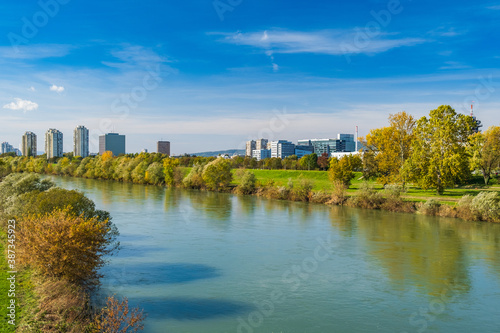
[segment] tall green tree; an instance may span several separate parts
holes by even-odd
[[[311,154],[309,154],[302,157],[299,162],[302,168],[305,169],[310,170],[314,170],[319,167],[317,163],[318,159],[316,152]]]
[[[328,171],[329,176],[330,180],[334,182],[339,181],[343,183],[347,187],[351,186],[351,181],[355,176],[354,171],[362,166],[362,162],[360,157],[356,155],[346,155],[339,159],[337,158],[330,158],[330,167]]]
[[[493,126],[483,133],[476,133],[470,137],[469,153],[471,154],[471,170],[481,170],[486,185],[488,185],[493,170],[497,167],[500,162],[500,126]]]
[[[202,177],[208,189],[213,190],[220,190],[228,187],[232,180],[231,165],[230,161],[224,158],[219,158],[211,162],[206,165],[203,170]]]
[[[412,154],[405,164],[404,173],[410,181],[417,183],[423,189],[435,188],[438,194],[442,194],[446,188],[465,182],[470,176],[469,161],[466,149],[474,124],[472,117],[457,113],[451,106],[443,105],[430,111],[429,118],[425,117],[419,119],[414,131],[415,136],[412,146]]]

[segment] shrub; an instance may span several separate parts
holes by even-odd
[[[97,270],[104,265],[103,255],[111,254],[117,247],[116,237],[118,233],[116,228],[108,220],[102,221],[95,217],[88,219],[81,216],[75,216],[66,210],[59,210],[44,216],[32,216],[22,219],[19,223],[18,235],[19,249],[18,256],[20,263],[30,266],[45,276],[64,279],[70,282],[89,288],[96,286],[100,275]]]
[[[371,209],[380,209],[383,203],[384,203],[384,199],[381,194],[374,189],[371,185],[364,181],[361,185],[357,195],[350,200],[351,205],[362,208]]]
[[[236,193],[243,194],[251,194],[255,192],[256,188],[256,179],[255,174],[249,171],[245,171],[242,176],[241,174],[240,180],[240,183],[236,189]]]
[[[471,208],[473,212],[479,216],[481,220],[490,221],[495,222],[500,221],[500,198],[498,192],[480,192],[477,196],[472,199],[471,204]]]
[[[219,191],[229,187],[232,180],[231,165],[230,161],[223,158],[219,158],[207,164],[203,169],[202,178],[206,185],[209,190]]]
[[[188,188],[201,189],[204,185],[204,181],[202,176],[203,172],[203,165],[197,164],[195,164],[192,168],[188,175],[183,179],[183,185]]]
[[[298,182],[297,186],[291,188],[291,196],[292,200],[297,201],[309,201],[314,184],[311,180],[302,178]],[[288,187],[290,188],[290,184]]]
[[[464,195],[459,201],[456,206],[457,216],[463,219],[472,221],[479,220],[480,218],[472,209],[472,203],[473,197],[469,195]]]
[[[165,183],[169,186],[173,186],[177,183],[178,184],[180,183],[178,179],[176,179],[176,173],[180,172],[178,168],[179,164],[179,160],[174,158],[169,158],[163,159],[163,163],[165,178]],[[182,177],[182,172],[180,176]],[[182,178],[181,179],[181,183],[182,182]]]
[[[145,181],[150,184],[155,185],[159,185],[165,182],[165,176],[162,164],[158,162],[152,162],[154,163],[150,164],[145,173]]]
[[[333,192],[329,201],[327,201],[327,204],[339,205],[343,205],[347,201],[347,197],[346,193],[347,187],[341,180],[334,180]]]
[[[43,192],[54,186],[54,183],[46,179],[42,180],[37,174],[9,174],[0,184],[0,212],[4,212],[7,208],[12,206],[18,196],[33,191]]]
[[[420,204],[418,208],[418,213],[425,215],[429,215],[434,216],[439,214],[440,207],[441,205],[437,200],[433,199],[429,199],[424,203]]]

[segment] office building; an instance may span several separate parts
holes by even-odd
[[[74,131],[74,143],[73,152],[74,156],[80,156],[84,158],[89,156],[89,131],[86,127],[82,126],[78,126]]]
[[[7,142],[3,142],[1,145],[1,154],[10,153],[10,152],[14,152],[14,149],[12,145],[11,145]]]
[[[246,146],[246,156],[250,156],[251,158],[253,150],[256,150],[256,141],[252,140],[251,141],[247,141]]]
[[[326,152],[329,156],[331,153],[342,152],[354,152],[356,149],[356,144],[353,134],[338,134],[336,139],[314,139],[298,140],[298,146],[311,146],[314,148],[314,152],[319,156]]]
[[[295,154],[297,157],[299,159],[306,155],[308,155],[314,153],[314,147],[312,146],[301,145],[297,145],[296,147],[295,145]]]
[[[114,157],[125,153],[126,142],[125,139],[125,135],[120,135],[117,133],[110,133],[103,135],[99,136],[99,155],[101,155],[107,151],[111,151]]]
[[[268,140],[266,139],[260,139],[256,141],[255,151],[256,150],[261,150],[268,149],[267,144],[268,146]]]
[[[157,152],[165,155],[170,156],[170,142],[168,141],[158,141],[157,144]]]
[[[272,141],[270,144],[271,153],[271,157],[275,157],[283,159],[287,157],[295,154],[295,146],[296,145],[291,142],[284,140],[280,140],[276,141]]]
[[[261,149],[257,150],[253,150],[252,153],[252,157],[257,159],[257,161],[272,157],[271,156],[271,150],[269,149]]]
[[[32,132],[25,132],[25,133],[22,138],[22,155],[25,156],[36,156],[37,154],[37,135]]]
[[[62,132],[61,132],[56,129],[49,129],[45,135],[45,151],[47,159],[58,157],[63,157],[63,136]]]

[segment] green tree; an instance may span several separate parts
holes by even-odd
[[[412,153],[405,164],[404,171],[409,180],[414,182],[424,189],[435,188],[438,194],[442,194],[445,188],[459,183],[463,183],[470,178],[469,160],[466,150],[468,138],[472,133],[472,128],[474,124],[472,117],[459,114],[450,106],[444,105],[430,112],[429,118],[423,117],[418,121],[414,132],[415,136],[412,146]]]
[[[249,171],[245,171],[243,175],[241,176],[240,183],[235,191],[240,194],[251,194],[255,192],[256,186],[256,177],[254,173]]]
[[[154,163],[150,164],[145,173],[145,181],[149,183],[149,184],[158,185],[162,184],[165,180],[165,178],[162,164],[159,162],[152,162]]]
[[[170,158],[170,157],[163,160],[164,173],[165,177],[165,183],[169,186],[173,186],[175,182],[175,181],[174,177],[176,168],[179,166],[179,160],[175,158]]]
[[[486,132],[473,134],[470,138],[469,152],[471,156],[471,170],[479,170],[482,172],[486,186],[488,184],[495,166],[496,168],[500,162],[500,126],[491,126]]]
[[[318,166],[317,162],[318,158],[316,153],[311,153],[313,154],[309,154],[302,157],[299,162],[302,168],[304,169],[311,170],[315,170]]]
[[[350,187],[351,181],[355,176],[354,171],[362,166],[362,163],[360,157],[356,155],[346,155],[339,159],[337,158],[331,158],[330,160],[329,177],[332,182],[341,181],[346,187]]]
[[[228,187],[232,180],[231,165],[230,161],[223,158],[219,158],[211,162],[206,165],[203,170],[202,177],[208,189],[218,191]]]

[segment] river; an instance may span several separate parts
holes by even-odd
[[[148,315],[145,324],[145,333],[174,332],[208,333],[239,332],[327,333],[334,332],[440,332],[445,333],[500,332],[500,224],[475,223],[452,219],[262,199],[257,197],[174,189],[115,182],[62,177],[51,177],[60,187],[79,190],[95,201],[98,208],[109,211],[120,232],[121,249],[101,271],[104,275],[102,293],[128,297],[131,305],[142,307]]]

